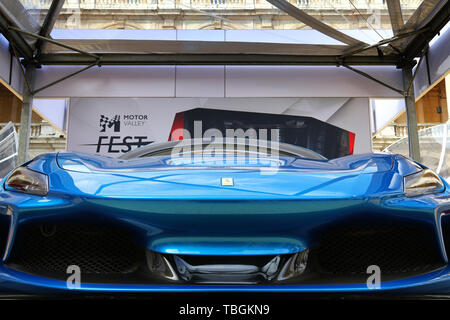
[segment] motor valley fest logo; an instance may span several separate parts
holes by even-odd
[[[153,141],[149,139],[147,135],[121,135],[122,131],[130,132],[130,130],[142,128],[146,126],[149,120],[149,116],[146,114],[136,114],[108,115],[100,114],[98,125],[99,127],[99,132],[105,134],[100,134],[98,137],[97,143],[83,144],[85,146],[96,146],[96,153],[106,152],[109,153],[125,153],[133,149],[152,143]]]

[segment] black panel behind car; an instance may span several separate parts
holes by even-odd
[[[355,134],[343,129],[311,117],[284,115],[264,113],[246,112],[196,108],[176,114],[171,133],[175,130],[184,128],[190,132],[192,138],[194,138],[194,121],[201,121],[202,135],[209,129],[213,128],[219,130],[225,138],[227,129],[242,129],[244,132],[250,129],[256,130],[257,136],[256,138],[266,140],[274,140],[275,138],[271,136],[271,129],[279,129],[279,141],[304,147],[314,151],[324,156],[329,159],[331,159],[353,154]],[[264,133],[261,129],[267,129],[267,137],[263,137]]]

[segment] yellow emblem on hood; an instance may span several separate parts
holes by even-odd
[[[232,186],[234,185],[233,178],[221,178],[221,185],[224,186]]]

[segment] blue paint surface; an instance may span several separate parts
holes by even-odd
[[[134,160],[120,160],[84,154],[60,153],[39,156],[26,165],[31,169],[48,174],[50,190],[46,197],[29,195],[5,188],[5,179],[0,185],[0,215],[12,214],[11,234],[13,243],[16,230],[26,221],[51,221],[55,218],[75,218],[79,216],[96,221],[114,222],[137,233],[135,241],[142,247],[158,252],[172,254],[215,255],[263,255],[296,253],[312,247],[318,240],[317,229],[323,226],[334,225],[354,219],[401,219],[431,225],[440,236],[440,213],[450,209],[450,196],[447,183],[438,193],[409,198],[403,194],[403,176],[419,171],[421,166],[398,155],[374,154],[350,156],[333,160],[311,160],[286,157],[280,157],[275,166],[270,159],[260,159],[256,162],[249,162],[244,159],[230,159],[212,164],[214,159],[195,159],[173,162],[167,157],[156,157]],[[303,285],[138,285],[116,284],[82,284],[80,291],[127,291],[131,292],[152,291],[260,291],[355,292],[370,291],[365,284]],[[0,291],[5,292],[55,292],[67,290],[66,282],[20,272],[7,267],[8,253],[0,267]],[[380,291],[397,291],[415,293],[450,293],[450,268],[446,266],[439,270],[401,280],[382,282]],[[233,178],[234,186],[221,186],[222,177]],[[441,246],[443,259],[446,250]]]

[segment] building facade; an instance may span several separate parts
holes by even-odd
[[[240,29],[273,29],[277,30],[294,29],[308,29],[309,27],[289,16],[264,0],[66,0],[54,28],[71,29]],[[288,0],[293,4],[315,18],[337,29],[391,29],[386,0]],[[52,0],[23,0],[22,2],[31,15],[35,16],[38,21],[43,21]],[[420,0],[401,1],[404,20],[408,19],[421,2]]]

